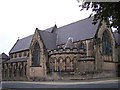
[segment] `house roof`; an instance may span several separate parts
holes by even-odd
[[[73,42],[81,40],[90,39],[88,38],[93,38],[95,35],[97,31],[98,27],[99,24],[97,23],[96,25],[92,24],[93,17],[89,18],[82,20],[66,25],[62,27],[59,28],[58,29],[56,25],[53,27],[47,29],[43,31],[39,30],[39,32],[45,45],[48,50],[54,49],[58,46],[55,45],[65,44],[70,36],[71,37],[73,38]],[[30,46],[30,44],[32,40],[33,35],[30,35],[30,36],[23,38],[19,40],[17,40],[17,41],[10,51],[9,53],[20,52],[18,51],[28,50]]]
[[[57,35],[55,33],[51,33],[46,31],[43,31],[39,30],[39,32],[42,38],[43,42],[48,50],[51,50],[57,48],[56,43],[56,39]]]
[[[68,25],[66,25],[57,29],[56,32],[56,33],[58,36],[57,45],[66,43],[69,37],[72,37],[73,38],[73,42],[81,40],[90,39],[88,38],[93,38],[95,35],[97,31],[99,23],[95,24],[96,25],[92,24],[93,18],[93,17],[90,18],[86,18],[86,19],[75,22]]]
[[[52,32],[53,28],[54,27],[50,27],[50,28],[45,29],[45,31],[50,32]]]
[[[51,32],[51,33],[55,32],[56,28],[57,30],[57,25],[55,24],[54,26],[46,29],[43,31]]]
[[[12,53],[20,51],[27,50],[29,49],[30,45],[33,35],[30,35],[30,36],[17,40],[17,41],[13,47],[10,51],[9,53]]]
[[[114,37],[117,45],[120,45],[120,34],[117,32],[113,32]]]
[[[0,55],[0,59],[8,60],[9,58],[9,56],[4,53],[3,53],[1,54]]]

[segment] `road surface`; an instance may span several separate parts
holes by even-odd
[[[19,88],[118,88],[119,85],[118,80],[105,80],[103,81],[92,81],[86,82],[88,81],[84,82],[86,81],[82,82],[84,81],[80,82],[77,81],[76,83],[75,81],[71,82],[61,82],[63,81],[59,82],[52,81],[50,82],[51,81],[47,82],[48,81],[42,82],[30,82],[16,81],[6,81],[2,82],[2,87],[3,89],[12,88],[10,89]]]

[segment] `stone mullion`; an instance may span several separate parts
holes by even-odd
[[[63,69],[65,72],[66,68],[66,64],[64,59],[63,61]]]
[[[57,60],[55,58],[55,72],[57,69],[57,63],[56,65]]]
[[[65,61],[65,71],[67,71],[67,67],[66,58]]]
[[[58,60],[56,60],[56,71],[58,71]]]
[[[73,64],[71,59],[70,64],[70,70],[73,71]]]

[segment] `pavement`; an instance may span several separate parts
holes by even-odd
[[[119,83],[120,80],[118,79],[112,79],[108,80],[91,80],[83,81],[84,80],[79,81],[81,80],[77,81],[73,80],[69,81],[38,81],[40,82],[36,81],[29,82],[27,81],[2,81],[2,83],[28,83],[33,84],[31,83],[36,84],[45,84],[49,85],[47,84],[54,85],[68,85],[81,84],[98,84],[103,83],[101,84],[112,83],[118,83],[119,85],[120,81]]]

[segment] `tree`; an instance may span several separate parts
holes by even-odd
[[[107,24],[108,27],[112,27],[117,29],[119,34],[120,32],[120,2],[83,2],[85,3],[81,3],[83,4],[78,6],[81,7],[81,11],[82,10],[86,9],[84,10],[92,9],[92,15],[91,13],[90,17],[94,14],[93,24],[96,24],[98,21],[99,20],[103,21],[104,20]]]

